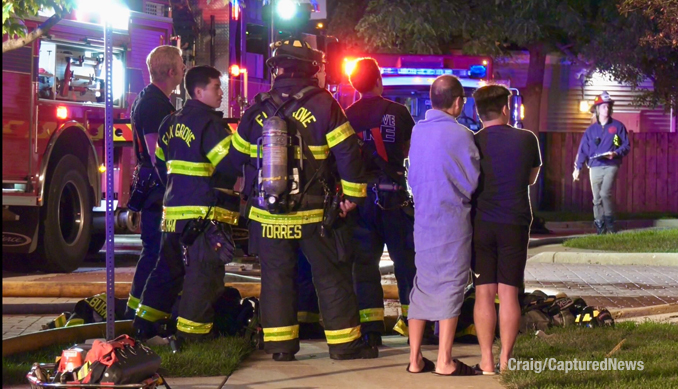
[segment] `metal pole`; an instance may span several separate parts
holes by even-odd
[[[106,327],[106,337],[109,341],[115,338],[115,296],[114,291],[115,287],[114,246],[114,156],[113,129],[113,98],[112,93],[113,89],[112,70],[113,54],[112,45],[112,25],[108,18],[105,22],[104,42],[105,40],[105,77],[106,83],[105,94],[105,151],[106,155],[105,159],[106,171],[106,282],[107,304]]]

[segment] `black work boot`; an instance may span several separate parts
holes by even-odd
[[[606,231],[606,226],[604,221],[600,220],[594,220],[594,224],[596,228],[597,234],[600,235],[604,234]]]
[[[616,233],[616,231],[614,225],[615,220],[614,216],[604,216],[604,222],[607,232],[612,234]]]
[[[289,361],[294,361],[295,357],[293,353],[274,353],[272,356],[273,360],[280,362]]]
[[[378,357],[379,353],[377,346],[371,346],[365,345],[351,353],[340,354],[334,353],[330,353],[330,358],[334,360],[343,360],[366,359],[373,359]]]
[[[382,337],[380,333],[376,332],[366,332],[363,336],[362,338],[365,344],[371,347],[383,346],[382,345]]]

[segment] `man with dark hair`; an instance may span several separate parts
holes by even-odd
[[[191,97],[181,110],[165,118],[160,126],[156,158],[156,169],[161,180],[167,187],[164,198],[161,253],[144,289],[134,322],[140,338],[149,338],[157,333],[156,322],[170,318],[172,307],[179,293],[183,291],[178,310],[177,335],[179,341],[205,339],[215,335],[213,305],[223,293],[224,264],[231,261],[234,249],[230,225],[236,225],[239,215],[239,198],[230,190],[235,182],[235,173],[225,159],[232,139],[221,123],[222,113],[215,111],[221,104],[223,94],[219,71],[209,66],[198,66],[189,70],[186,76],[186,90]]]
[[[518,332],[521,312],[518,296],[519,288],[523,284],[532,214],[528,187],[536,183],[541,164],[541,157],[537,138],[532,132],[509,126],[510,115],[509,100],[511,92],[501,85],[488,85],[478,89],[473,94],[480,119],[485,127],[475,135],[475,142],[479,150],[481,174],[477,190],[473,198],[473,255],[472,266],[475,288],[474,322],[482,356],[481,363],[474,368],[481,374],[494,374],[494,362],[492,348],[497,320],[495,306],[495,295],[499,295],[500,305],[499,315],[501,344],[500,369],[505,369],[512,352]]]
[[[612,113],[614,102],[606,91],[597,96],[591,109],[595,114],[595,121],[586,130],[580,144],[577,155],[573,175],[574,182],[579,179],[580,170],[585,162],[589,167],[591,184],[593,196],[594,224],[599,235],[606,232],[615,233],[614,223],[615,221],[613,191],[618,170],[622,162],[622,158],[630,152],[630,144],[627,131],[624,124],[612,118]]]
[[[375,346],[381,344],[381,333],[384,329],[384,300],[379,263],[386,244],[393,263],[402,310],[402,315],[394,329],[407,337],[407,320],[410,294],[416,270],[414,262],[413,219],[414,212],[411,199],[407,189],[404,161],[408,154],[411,135],[414,122],[409,112],[405,106],[382,97],[383,89],[382,80],[377,62],[371,58],[360,58],[350,76],[350,82],[361,94],[360,100],[346,109],[346,114],[357,135],[363,142],[363,156],[368,176],[367,200],[363,206],[359,206],[358,224],[353,234],[357,246],[354,251],[353,278],[359,306],[363,337],[367,343]]]
[[[433,83],[430,92],[433,109],[426,112],[425,118],[414,126],[410,151],[410,166],[408,178],[416,205],[415,209],[414,230],[416,274],[410,298],[409,316],[410,352],[410,364],[406,370],[413,373],[432,371],[442,375],[475,375],[473,369],[460,361],[452,359],[451,353],[456,328],[462,305],[470,267],[472,230],[471,221],[471,197],[476,187],[479,174],[479,157],[471,130],[457,123],[456,118],[462,111],[465,101],[464,90],[459,80],[452,75],[439,76]],[[421,356],[421,347],[426,321],[439,321],[439,346],[437,365]]]
[[[318,86],[323,74],[324,54],[300,39],[290,39],[272,44],[273,54],[266,63],[276,75],[271,91],[259,94],[245,113],[233,137],[227,158],[235,168],[245,170],[245,194],[249,200],[250,237],[261,260],[261,315],[265,350],[276,361],[292,361],[299,350],[298,291],[296,282],[299,248],[309,261],[318,298],[331,360],[375,358],[379,355],[377,347],[368,347],[362,342],[356,297],[352,287],[349,238],[350,230],[345,229],[343,217],[366,198],[366,185],[357,137],[340,106],[327,91]]]
[[[133,319],[145,284],[158,258],[161,240],[162,200],[165,188],[159,184],[157,175],[153,167],[154,157],[160,123],[168,115],[176,110],[168,98],[182,80],[185,69],[181,55],[181,50],[173,46],[164,45],[155,48],[147,57],[147,65],[152,82],[142,90],[133,103],[130,116],[134,135],[133,144],[137,162],[134,174],[134,194],[128,204],[130,208],[141,213],[141,234],[142,250],[136,267],[128,300],[125,317]],[[136,187],[147,186],[146,190],[140,190]]]

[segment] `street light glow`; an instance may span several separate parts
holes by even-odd
[[[277,6],[277,12],[281,19],[285,20],[289,20],[293,18],[297,14],[298,4],[296,1],[288,0],[279,0]]]

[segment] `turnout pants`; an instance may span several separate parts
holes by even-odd
[[[306,323],[319,323],[319,310],[318,297],[313,282],[312,269],[309,262],[300,250],[298,254],[298,267],[297,280],[299,299],[297,317],[299,324]]]
[[[394,264],[394,270],[397,282],[403,318],[407,319],[409,304],[409,297],[413,284],[416,271],[414,258],[413,225],[413,218],[406,213],[407,209],[397,206],[403,203],[405,197],[398,193],[380,193],[382,204],[387,210],[382,210],[375,202],[376,195],[368,189],[368,197],[364,205],[358,208],[359,214],[358,224],[352,233],[355,243],[353,272],[355,289],[358,300],[362,332],[380,332],[384,330],[384,298],[379,265],[384,249],[384,244],[388,249],[389,255]],[[407,332],[406,322],[399,321],[395,330],[406,336]]]
[[[290,226],[272,225],[251,221],[250,232],[257,242],[262,274],[260,303],[261,317],[264,335],[264,348],[267,353],[295,353],[299,351],[299,327],[297,314],[298,300],[297,269],[300,249],[311,264],[312,277],[316,288],[330,354],[347,354],[357,351],[362,345],[357,303],[352,287],[350,255],[346,252],[349,234],[345,229],[333,230],[329,237],[320,237],[320,223]],[[293,234],[276,234],[270,232],[280,230],[281,226],[287,230],[293,228],[297,231]]]
[[[162,234],[160,227],[162,218],[162,205],[159,203],[153,203],[148,206],[143,208],[141,212],[141,223],[140,227],[141,231],[142,250],[136,267],[125,314],[125,318],[130,319],[134,318],[136,310],[139,304],[140,298],[147,280],[154,268],[159,256]]]
[[[177,336],[188,338],[203,338],[212,335],[214,316],[214,304],[224,291],[224,265],[206,241],[205,235],[201,234],[187,250],[188,265],[184,265],[183,252],[179,233],[163,233],[161,252],[158,261],[149,278],[144,289],[134,322],[134,327],[149,337],[156,335],[158,322],[170,321],[172,308],[179,294],[182,294],[178,309]],[[184,284],[190,287],[183,288]]]

